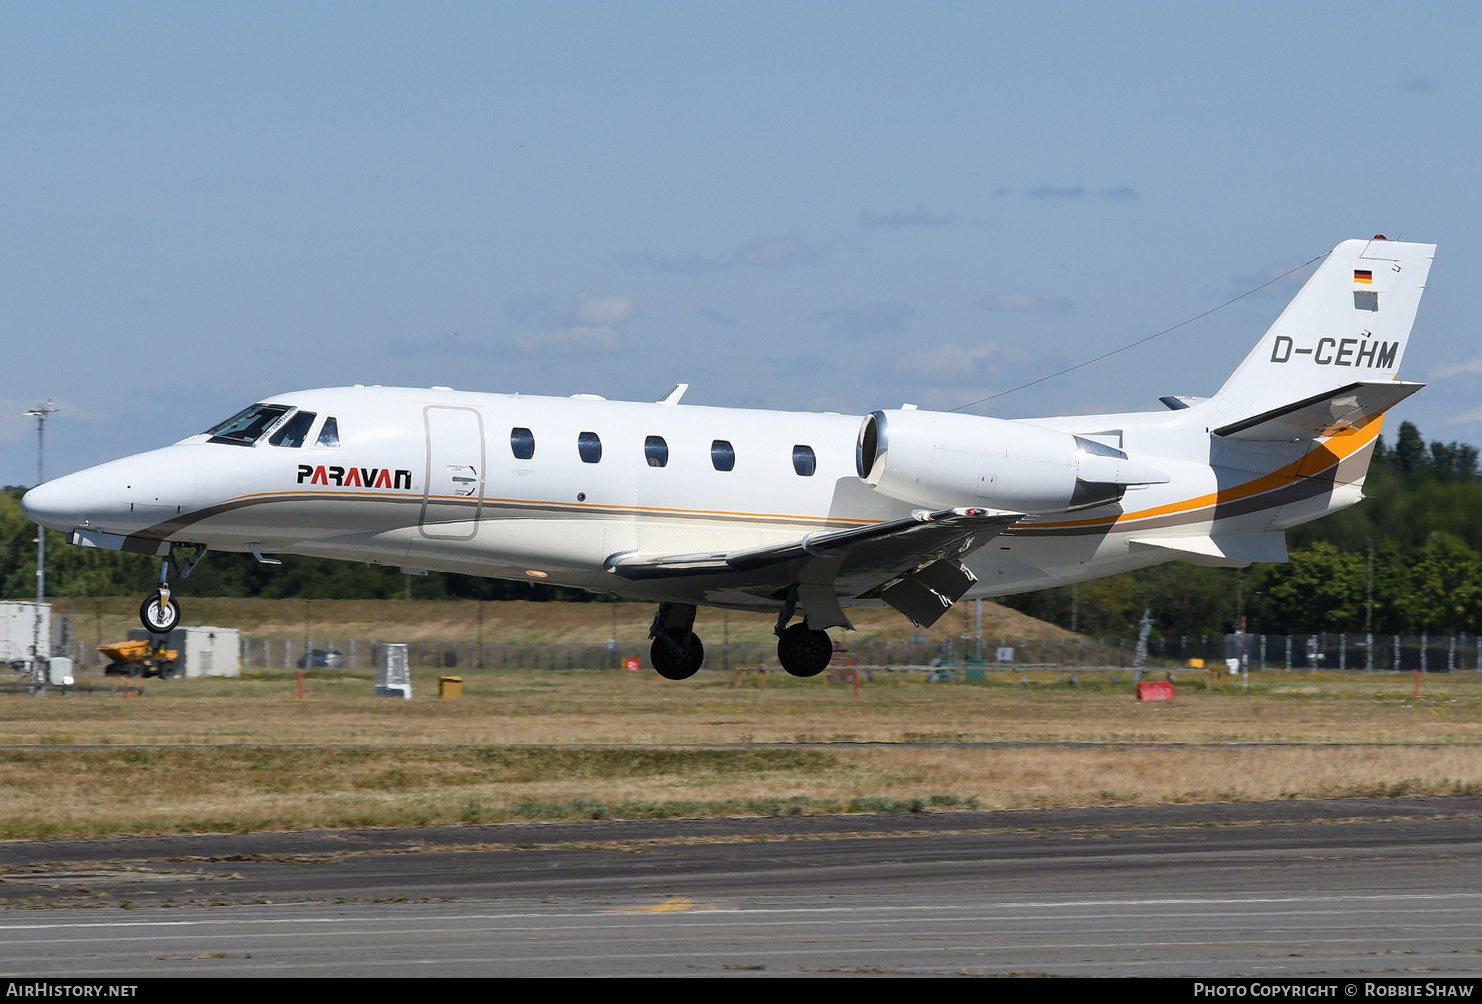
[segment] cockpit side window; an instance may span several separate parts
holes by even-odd
[[[252,446],[291,409],[287,406],[268,404],[254,404],[231,418],[208,430],[209,442],[233,445]]]
[[[316,413],[299,411],[290,418],[269,438],[270,444],[275,446],[297,448],[302,446],[316,418]]]
[[[328,416],[325,421],[316,442],[316,446],[336,448],[340,446],[340,436],[338,430],[337,419],[333,416]]]

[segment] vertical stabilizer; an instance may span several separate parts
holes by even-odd
[[[1215,397],[1227,421],[1235,422],[1272,412],[1349,384],[1396,379],[1436,246],[1378,239],[1344,241],[1331,252]]]

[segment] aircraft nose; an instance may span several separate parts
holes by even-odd
[[[63,531],[72,529],[82,522],[77,485],[70,483],[74,479],[70,476],[41,484],[25,493],[21,501],[22,510],[27,519],[49,528]]]

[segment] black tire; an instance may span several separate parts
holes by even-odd
[[[827,632],[820,630],[810,630],[801,622],[785,629],[779,639],[777,648],[779,661],[786,672],[793,676],[805,678],[816,676],[829,666],[833,656],[833,643]]]
[[[697,672],[704,660],[704,648],[698,636],[691,631],[684,642],[671,637],[661,636],[655,639],[651,647],[651,663],[658,674],[665,679],[674,680],[688,679]]]
[[[167,605],[161,605],[160,594],[157,590],[144,600],[140,608],[140,620],[145,629],[153,634],[166,635],[177,627],[181,618],[181,610],[179,604],[172,596]]]

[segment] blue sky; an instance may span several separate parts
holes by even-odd
[[[1399,409],[1430,438],[1482,442],[1482,347],[1464,297],[1482,266],[1478,181],[1482,86],[1478,7],[1464,4],[645,3],[13,3],[0,10],[0,484],[35,481],[34,424],[19,414],[49,396],[62,408],[47,427],[49,476],[177,440],[275,392],[361,382],[652,400],[689,381],[687,403],[862,412],[909,402],[945,408],[989,396],[1185,320],[1351,238],[1379,233],[1441,245],[1403,375],[1432,385]],[[1148,345],[982,407],[1003,417],[1154,408],[1158,395],[1212,393],[1284,305],[1301,274]]]

